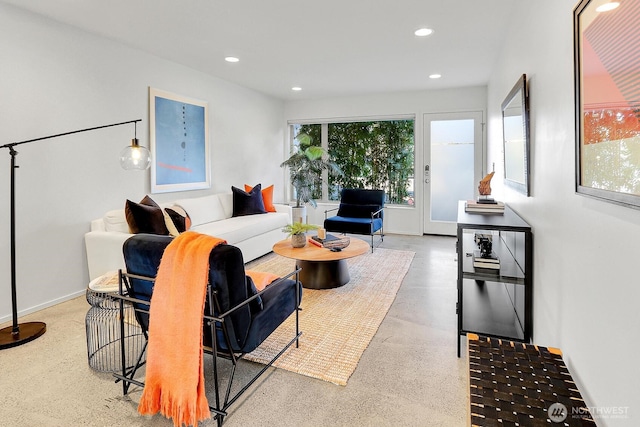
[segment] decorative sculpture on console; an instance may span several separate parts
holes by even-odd
[[[487,197],[491,195],[491,189],[490,184],[491,180],[494,175],[495,172],[492,172],[488,174],[480,181],[478,188],[480,197],[483,198],[489,198]]]

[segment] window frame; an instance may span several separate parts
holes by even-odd
[[[414,200],[415,198],[415,186],[417,158],[416,154],[417,134],[417,119],[416,114],[399,114],[395,115],[371,116],[354,116],[318,119],[305,119],[287,120],[287,126],[289,135],[287,147],[289,154],[294,146],[296,133],[294,127],[297,125],[321,125],[321,147],[328,151],[329,140],[328,129],[330,124],[349,123],[385,121],[394,121],[409,120],[413,121],[413,171],[412,178],[414,185]],[[336,203],[339,201],[333,200],[329,200],[328,177],[328,172],[323,170],[322,179],[322,198],[316,201],[324,204]],[[402,203],[390,203],[387,205],[409,208],[415,208],[416,204]],[[290,200],[293,193],[287,176]]]

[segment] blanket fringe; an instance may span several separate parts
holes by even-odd
[[[177,396],[173,396],[169,393],[164,393],[156,387],[153,392],[148,395],[149,399],[141,400],[138,407],[138,412],[143,415],[154,415],[159,412],[163,416],[172,420],[175,427],[190,426],[197,426],[199,422],[211,418],[209,406],[204,394],[198,398],[198,402],[194,402]]]
[[[190,426],[197,426],[198,422],[212,417],[205,392],[202,347],[202,317],[205,300],[209,253],[213,247],[226,241],[194,232],[186,232],[176,238],[165,250],[158,273],[150,310],[149,343],[147,354],[147,380],[138,407],[138,413],[145,415],[153,415],[159,412],[167,418],[171,418],[175,427]]]

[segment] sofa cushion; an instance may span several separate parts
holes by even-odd
[[[375,218],[372,223],[371,218],[357,218],[353,217],[347,218],[340,216],[334,216],[326,219],[324,222],[324,227],[327,231],[343,233],[364,234],[372,234],[382,228],[382,218]]]
[[[178,200],[175,204],[183,208],[191,220],[191,227],[220,220],[225,218],[224,210],[217,195],[213,194],[208,196]]]
[[[261,184],[258,184],[248,192],[233,186],[232,185],[233,201],[233,217],[266,213],[261,191]]]
[[[249,215],[229,218],[222,221],[213,222],[192,227],[192,230],[226,240],[230,245],[235,245],[243,241],[271,231],[280,229],[289,223],[289,215],[285,213],[269,213],[261,215]]]
[[[224,211],[225,218],[231,218],[233,213],[233,196],[232,192],[228,192],[224,193],[218,193],[218,195],[219,199]]]
[[[113,232],[130,233],[129,226],[127,222],[124,209],[118,209],[109,211],[104,215],[103,220],[105,229],[104,230],[108,232]]]
[[[125,205],[125,214],[130,232],[134,234],[143,233],[162,235],[168,235],[169,231],[167,228],[163,211],[149,196],[145,196],[139,204],[127,199]]]

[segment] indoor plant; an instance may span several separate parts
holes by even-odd
[[[320,226],[298,222],[294,222],[287,225],[281,230],[291,236],[291,242],[293,247],[304,247],[306,244],[306,232],[312,230],[318,229]]]
[[[296,148],[295,146],[292,155],[279,166],[289,168],[290,182],[295,189],[296,203],[294,210],[294,223],[300,217],[304,223],[306,220],[306,211],[305,204],[308,203],[314,207],[318,206],[313,198],[313,191],[321,180],[322,171],[326,170],[331,174],[342,175],[340,168],[333,162],[329,160],[328,154],[322,147],[312,145],[312,138],[307,134],[299,134],[296,138],[299,144]]]

